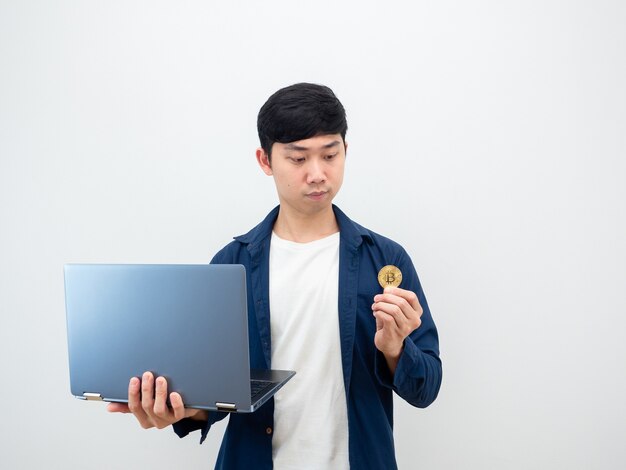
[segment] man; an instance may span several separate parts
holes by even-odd
[[[215,468],[223,469],[396,469],[393,438],[393,391],[416,407],[427,407],[438,395],[442,375],[437,333],[413,264],[402,247],[352,221],[331,202],[342,185],[347,146],[345,139],[347,128],[344,108],[329,87],[302,83],[281,89],[271,96],[258,113],[258,129],[261,145],[255,156],[264,174],[273,176],[280,204],[258,226],[233,241],[215,255],[213,263],[240,263],[246,267],[248,287],[250,359],[252,368],[296,369],[297,375],[265,405],[253,414],[231,414]],[[129,405],[109,403],[109,411],[133,413],[144,428],[173,426],[179,437],[201,428],[202,443],[213,423],[224,418],[226,413],[186,409],[179,394],[171,392],[169,408],[166,379],[147,373],[129,382]],[[402,287],[380,287],[379,274],[391,282],[402,277]]]

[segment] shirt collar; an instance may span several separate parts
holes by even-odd
[[[368,230],[348,218],[338,207],[333,204],[332,207],[340,229],[341,237],[350,245],[356,247],[360,245],[364,239],[371,242],[371,236]],[[256,245],[271,236],[274,223],[278,215],[280,206],[276,206],[265,218],[265,219],[247,233],[245,234],[233,238],[243,244]]]

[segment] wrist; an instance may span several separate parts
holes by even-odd
[[[198,410],[198,412],[188,417],[190,418],[190,419],[198,421],[207,421],[208,419],[208,412],[205,410]]]
[[[382,351],[384,356],[388,360],[392,360],[396,361],[399,360],[401,354],[403,349],[402,343],[399,347]]]
[[[390,352],[383,352],[383,356],[385,357],[385,361],[390,372],[392,376],[394,375],[402,352],[402,345],[399,350],[393,350]]]

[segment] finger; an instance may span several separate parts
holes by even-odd
[[[107,411],[113,413],[131,413],[131,412],[128,405],[123,403],[108,403],[107,407]]]
[[[141,384],[141,404],[144,411],[151,419],[154,415],[154,375],[150,372],[145,372],[142,377]]]
[[[379,303],[384,303],[396,305],[407,319],[411,319],[411,318],[416,316],[417,313],[407,301],[402,297],[391,294],[380,294],[374,297],[375,305]],[[373,310],[376,307],[372,306]]]
[[[413,330],[417,328],[422,324],[420,319],[423,313],[423,310],[416,295],[413,292],[397,288],[386,288],[385,293],[374,296],[374,301],[385,301],[389,303],[393,303],[397,305],[401,308]],[[402,296],[396,295],[396,293],[402,294]]]
[[[160,429],[170,424],[160,416],[167,416],[167,406],[164,399],[163,403],[165,410],[163,410],[163,406],[159,411],[159,415],[158,416],[155,409],[156,403],[156,381],[153,374],[150,372],[145,372],[142,379],[142,407],[147,416],[151,426],[154,426]]]
[[[384,291],[385,294],[390,294],[395,295],[401,297],[406,300],[411,307],[416,311],[421,312],[422,310],[419,300],[415,292],[408,290],[402,289],[398,287],[386,287]]]
[[[413,310],[408,304],[400,302],[394,303],[390,303],[379,301],[372,305],[372,309],[375,311],[383,311],[391,316],[395,319],[397,327],[401,330],[401,334],[405,337],[409,335],[413,331],[421,326],[420,313]],[[394,298],[398,299],[400,298],[396,297]]]
[[[129,399],[128,406],[130,411],[135,417],[138,421],[141,426],[146,429],[152,426],[148,417],[144,411],[141,404],[141,381],[136,377],[132,377],[129,383]]]
[[[182,398],[179,393],[173,391],[170,395],[170,402],[172,407],[172,411],[174,415],[174,418],[178,421],[184,418],[186,413],[185,414],[185,409],[184,404]]]
[[[383,325],[381,320],[376,316],[376,312],[374,310],[374,316],[376,319],[376,331],[382,329]]]
[[[395,318],[387,313],[383,311],[375,311],[374,314],[377,320],[381,323],[382,327],[377,333],[381,333],[386,340],[387,341],[395,341],[403,338],[400,327],[398,326]]]
[[[379,301],[372,305],[373,312],[383,312],[392,318],[396,324],[397,327],[400,328],[407,322],[407,316],[398,305],[391,303],[383,302]]]
[[[128,392],[129,396],[128,406],[130,411],[135,414],[142,411],[140,400],[141,400],[140,385],[140,380],[136,377],[132,377],[129,383],[129,388]]]
[[[156,416],[161,419],[167,420],[170,416],[170,412],[167,405],[167,380],[163,377],[158,377],[155,382],[156,382],[155,400],[153,409]]]

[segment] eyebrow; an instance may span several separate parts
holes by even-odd
[[[286,148],[290,150],[302,151],[306,151],[310,149],[309,148],[304,146],[300,146],[293,143],[288,143],[290,144],[286,144]],[[340,144],[340,141],[336,140],[322,146],[321,148],[323,149],[327,149],[333,147],[334,147]]]

